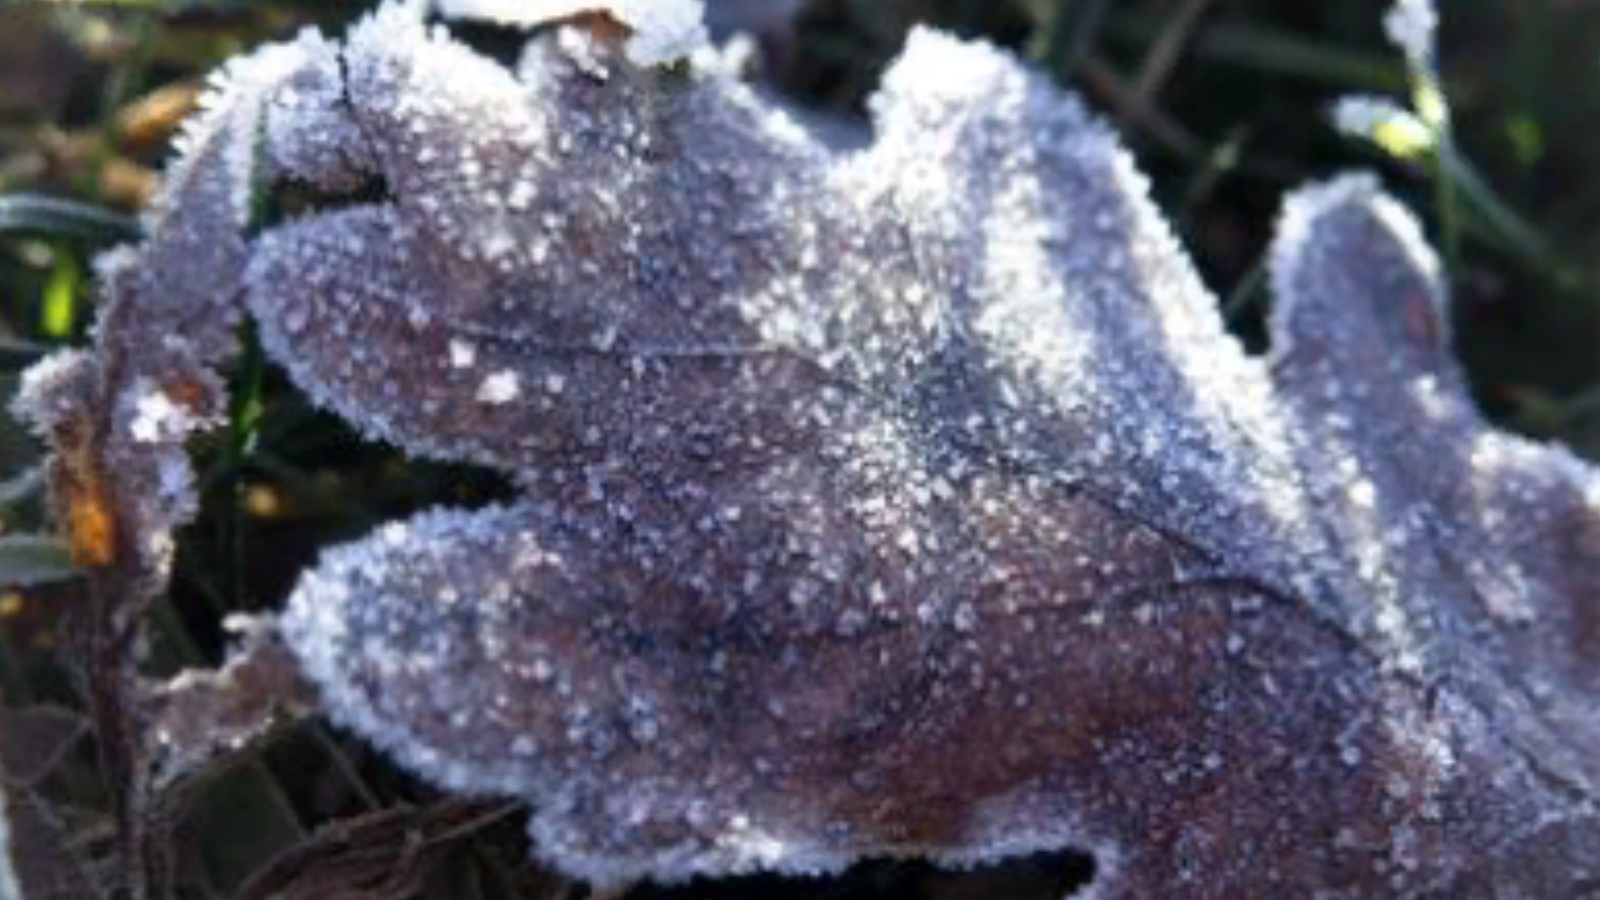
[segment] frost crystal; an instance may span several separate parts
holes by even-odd
[[[1385,31],[1390,40],[1405,54],[1409,62],[1417,69],[1430,74],[1436,72],[1436,38],[1438,23],[1438,15],[1433,0],[1398,0],[1385,15],[1383,22]]]
[[[482,402],[497,405],[509,403],[517,399],[520,393],[519,379],[516,372],[509,370],[502,370],[486,377],[480,384],[475,397]],[[552,381],[562,376],[556,375],[548,376]]]
[[[1340,98],[1333,106],[1332,119],[1336,128],[1346,135],[1375,141],[1398,156],[1407,157],[1432,148],[1438,139],[1434,131],[1414,113],[1388,98],[1365,95],[1353,95]]]
[[[536,852],[554,867],[604,887],[765,869],[830,873],[868,856],[922,855],[957,866],[1069,845],[1096,853],[1096,897],[1483,896],[1502,889],[1558,897],[1600,878],[1600,716],[1593,588],[1600,579],[1600,474],[1567,453],[1496,432],[1480,419],[1449,356],[1444,285],[1414,221],[1363,176],[1302,188],[1287,201],[1272,251],[1271,358],[1243,353],[1111,132],[1000,49],[916,31],[872,102],[876,139],[856,153],[824,147],[742,84],[708,51],[676,70],[639,73],[629,51],[582,21],[535,33],[510,71],[390,4],[333,50],[311,37],[252,59],[245,70],[296,53],[275,87],[232,100],[239,122],[269,111],[268,172],[275,180],[376,179],[388,195],[273,227],[227,263],[268,350],[315,400],[408,452],[491,466],[513,475],[521,496],[485,511],[434,510],[327,553],[289,598],[279,630],[333,717],[445,788],[527,797]],[[187,271],[157,229],[143,259],[161,273]],[[189,161],[187,172],[226,178],[222,162]],[[634,6],[597,4],[625,25]],[[42,388],[31,408],[61,408]]]
[[[1405,158],[1428,152],[1450,152],[1450,109],[1441,91],[1434,44],[1439,16],[1431,0],[1397,0],[1383,19],[1388,38],[1405,54],[1412,84],[1411,96],[1412,108],[1407,109],[1387,98],[1358,95],[1340,98],[1333,107],[1332,115],[1335,126],[1346,134],[1372,140],[1393,156]]]

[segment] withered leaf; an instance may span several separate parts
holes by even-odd
[[[309,35],[238,64],[248,89],[225,87],[147,244],[118,269],[176,285],[174,302],[218,328],[232,313],[187,300],[203,284],[241,291],[268,350],[310,395],[368,433],[420,455],[479,463],[513,475],[519,499],[480,511],[434,510],[327,553],[289,598],[280,631],[334,718],[445,788],[526,798],[536,854],[600,887],[760,870],[825,874],[869,856],[924,856],[955,866],[1068,846],[1095,854],[1097,897],[1574,896],[1598,884],[1600,474],[1568,453],[1495,431],[1475,411],[1450,356],[1444,285],[1414,221],[1367,177],[1345,176],[1290,196],[1272,253],[1272,355],[1242,351],[1109,130],[999,49],[917,30],[873,102],[877,139],[860,153],[831,150],[739,83],[714,50],[662,69],[582,26],[535,34],[512,72],[392,4],[359,25],[342,46]],[[207,207],[223,229],[256,171],[227,156],[260,122],[265,173],[334,190],[379,178],[386,198],[314,213],[209,259],[174,254]],[[212,389],[215,352],[176,358],[169,380],[102,377],[124,412],[102,444],[144,435],[168,450],[215,405],[172,414],[173,379]],[[50,422],[72,411],[47,369],[24,404]],[[109,312],[101,355],[147,326]]]
[[[242,619],[226,622],[245,636],[220,670],[188,670],[162,684],[147,697],[146,708],[151,736],[147,749],[146,765],[153,790],[164,790],[185,777],[198,773],[215,758],[246,747],[261,737],[273,724],[303,716],[316,704],[311,686],[305,684],[295,661],[273,630],[256,619]]]

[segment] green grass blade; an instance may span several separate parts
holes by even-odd
[[[83,239],[99,243],[119,243],[138,239],[143,231],[136,218],[89,204],[31,193],[0,194],[0,233],[18,233]]]

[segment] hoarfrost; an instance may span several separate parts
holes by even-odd
[[[1600,474],[1565,452],[1495,432],[1478,417],[1449,354],[1445,286],[1414,221],[1363,175],[1310,186],[1288,198],[1272,253],[1271,357],[1243,353],[1111,131],[1000,49],[916,31],[873,102],[876,140],[856,153],[818,145],[706,51],[675,72],[630,72],[637,59],[582,22],[537,33],[508,70],[391,3],[334,46],[310,35],[238,65],[253,90],[228,94],[178,170],[197,186],[238,186],[233,127],[269,115],[268,175],[325,184],[374,177],[389,195],[283,224],[220,258],[221,284],[238,287],[268,351],[316,401],[409,453],[484,464],[514,475],[519,498],[481,511],[434,510],[327,553],[293,592],[278,627],[332,717],[443,787],[529,798],[536,854],[599,887],[750,871],[834,872],[868,855],[917,855],[959,865],[1071,845],[1097,853],[1096,897],[1215,896],[1472,896],[1512,884],[1552,896],[1600,876],[1600,722],[1593,585],[1600,581]],[[137,256],[110,271],[187,277],[201,270],[165,252],[193,221],[237,223],[238,207],[205,191],[170,203]],[[38,378],[27,405],[45,423],[71,418],[78,357]],[[166,347],[204,380],[225,353]],[[108,313],[102,344],[144,327]],[[631,26],[629,5],[585,4]],[[214,299],[207,325],[231,325],[233,311]]]
[[[485,377],[479,386],[474,398],[480,402],[495,405],[502,405],[516,400],[521,392],[519,377],[515,371],[501,370]],[[549,380],[560,379],[560,375],[550,375]]]
[[[1406,56],[1409,62],[1419,70],[1431,74],[1436,72],[1436,37],[1438,25],[1438,14],[1433,0],[1397,0],[1384,16],[1383,23],[1386,35]]]

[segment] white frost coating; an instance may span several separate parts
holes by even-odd
[[[964,41],[931,28],[917,26],[908,34],[900,56],[886,72],[879,88],[868,101],[876,117],[902,116],[938,119],[952,113],[961,114],[973,105],[980,104],[994,87],[1004,85],[1015,91],[1023,74],[1012,59],[992,45]]]
[[[331,191],[355,187],[364,173],[373,169],[372,152],[359,128],[353,122],[346,107],[339,45],[308,28],[290,46],[300,57],[292,74],[268,95],[265,119],[265,150],[270,174],[284,173]]]
[[[451,528],[468,527],[470,516],[443,511],[425,514],[407,525],[396,524],[384,527],[376,537],[377,547],[350,545],[324,553],[320,570],[302,581],[278,623],[282,634],[296,653],[305,672],[323,687],[323,700],[333,721],[357,730],[401,758],[406,763],[454,788],[478,787],[479,781],[464,779],[438,764],[438,754],[423,746],[399,721],[375,709],[353,684],[330,678],[354,663],[370,665],[378,672],[391,674],[410,661],[379,655],[369,659],[351,660],[342,644],[349,629],[348,606],[360,600],[361,588],[385,577],[391,568],[390,548],[406,546],[413,530],[447,533]]]
[[[1384,27],[1387,37],[1406,57],[1410,78],[1410,108],[1385,98],[1366,95],[1344,96],[1336,101],[1331,111],[1334,125],[1341,133],[1373,141],[1393,156],[1408,157],[1437,150],[1439,145],[1450,142],[1450,109],[1440,87],[1436,56],[1436,38],[1438,15],[1433,0],[1397,0],[1384,16]]]
[[[536,854],[601,886],[766,869],[830,872],[866,856],[923,855],[957,866],[1066,843],[1096,851],[1103,896],[1177,896],[1197,877],[1221,895],[1270,895],[1260,879],[1370,884],[1366,849],[1307,844],[1345,820],[1374,822],[1408,846],[1449,845],[1417,883],[1458,875],[1458,860],[1533,821],[1492,791],[1522,795],[1430,718],[1420,686],[1490,685],[1470,701],[1514,732],[1522,672],[1585,685],[1538,644],[1488,678],[1480,607],[1556,620],[1585,550],[1571,516],[1529,514],[1572,485],[1594,498],[1593,475],[1487,445],[1456,467],[1477,419],[1437,350],[1445,339],[1437,265],[1409,217],[1360,178],[1310,188],[1290,199],[1273,257],[1275,369],[1243,354],[1115,138],[1079,105],[997,49],[919,30],[874,102],[876,144],[837,154],[797,134],[723,64],[694,55],[687,78],[634,78],[602,34],[574,28],[532,37],[512,72],[392,3],[356,28],[345,49],[343,92],[321,48],[285,122],[329,133],[359,121],[387,197],[278,225],[253,242],[245,289],[266,349],[316,401],[411,454],[476,461],[509,474],[524,498],[480,513],[431,512],[326,554],[291,597],[282,628],[335,718],[446,788],[530,798]],[[1385,797],[1434,797],[1490,813],[1433,832]],[[1501,549],[1529,521],[1579,563]],[[641,36],[643,4],[602,7]],[[530,18],[603,8],[548,3],[515,11]]]
[[[520,377],[515,371],[501,370],[486,376],[480,385],[475,398],[480,402],[492,405],[502,405],[513,401],[519,397],[521,392]]]
[[[1389,98],[1366,95],[1351,95],[1339,98],[1333,106],[1331,117],[1336,128],[1346,135],[1370,140],[1378,137],[1381,129],[1391,130],[1400,129],[1405,146],[1426,147],[1434,142],[1431,130],[1416,114]]]
[[[258,137],[270,98],[287,81],[298,75],[327,68],[327,42],[308,31],[298,41],[264,46],[248,56],[235,59],[210,77],[206,93],[199,99],[200,114],[187,120],[174,143],[181,155],[169,169],[162,187],[145,216],[148,228],[154,233],[180,200],[187,206],[195,205],[195,183],[207,179],[227,188],[225,218],[215,224],[230,229],[219,236],[234,238],[249,224],[251,191],[256,183],[255,168]]]
[[[128,425],[129,433],[134,440],[143,443],[180,441],[187,435],[195,430],[198,424],[186,409],[172,401],[170,397],[148,378],[140,378],[134,385],[134,413]]]
[[[91,354],[81,350],[62,350],[49,355],[23,372],[18,390],[11,402],[10,411],[19,421],[27,424],[40,437],[46,436],[50,427],[72,412],[79,400],[74,391],[87,371],[92,369],[93,362]]]
[[[856,861],[851,855],[830,849],[814,835],[779,832],[754,824],[744,815],[733,813],[710,841],[687,840],[673,847],[652,846],[633,852],[595,853],[573,841],[572,824],[560,815],[545,815],[536,811],[529,824],[529,834],[537,856],[589,883],[596,891],[623,891],[645,879],[665,884],[685,883],[708,874],[746,875],[766,872],[792,876],[815,877],[840,873]]]
[[[956,848],[941,852],[934,857],[940,864],[956,868],[970,868],[993,863],[1004,859],[1067,850],[1093,854],[1095,875],[1087,893],[1076,893],[1063,900],[1092,900],[1100,896],[1096,889],[1109,885],[1115,891],[1124,854],[1115,843],[1099,838],[1079,822],[1080,814],[1046,791],[1028,788],[1003,796],[991,798],[974,810],[966,826],[967,833]],[[1028,810],[1028,815],[1019,815],[1019,810]]]
[[[1261,360],[1248,356],[1215,315],[1215,301],[1148,197],[1148,183],[1111,132],[1069,98],[1044,90],[1026,69],[992,46],[961,41],[927,28],[914,29],[871,104],[880,133],[878,145],[856,161],[863,179],[878,180],[891,170],[898,189],[932,208],[917,217],[946,216],[951,230],[986,229],[983,266],[992,294],[974,325],[987,339],[1013,349],[1002,356],[1027,361],[1023,378],[1048,374],[1053,384],[1043,402],[1063,404],[1096,417],[1095,442],[1075,441],[1085,471],[1099,471],[1107,459],[1135,453],[1160,461],[1145,477],[1153,488],[1169,488],[1197,475],[1221,484],[1263,486],[1250,516],[1269,515],[1286,530],[1299,530],[1308,519],[1303,498],[1285,484],[1291,445]],[[1104,349],[1109,339],[1123,343],[1122,352],[1161,358],[1164,367],[1132,386]],[[1174,383],[1191,385],[1194,409],[1175,417],[1162,399]],[[1065,171],[1090,181],[1070,202],[1060,198]],[[1034,129],[1009,131],[1017,121],[1034,123]]]
[[[1384,193],[1377,179],[1368,173],[1354,173],[1298,189],[1285,200],[1267,262],[1275,302],[1270,317],[1273,334],[1278,337],[1271,351],[1272,365],[1293,356],[1294,348],[1289,338],[1299,330],[1294,321],[1302,312],[1297,304],[1313,297],[1295,284],[1306,269],[1318,263],[1311,241],[1314,227],[1325,220],[1330,212],[1341,208],[1366,209],[1383,224],[1413,265],[1429,282],[1428,296],[1441,329],[1449,323],[1448,294],[1441,282],[1442,268],[1438,258],[1429,245],[1416,218],[1405,207]],[[1447,336],[1441,335],[1441,341],[1448,343]]]
[[[540,759],[519,759],[505,752],[510,743],[496,744],[489,755],[469,762],[413,725],[412,717],[440,710],[463,715],[484,712],[492,703],[469,680],[456,678],[459,648],[428,608],[435,597],[407,594],[441,559],[454,558],[454,548],[488,546],[517,533],[517,507],[492,507],[470,513],[446,509],[429,510],[407,521],[384,526],[371,540],[335,547],[324,553],[316,570],[302,579],[279,620],[280,631],[309,677],[318,685],[330,719],[363,735],[414,770],[448,788],[462,792],[525,795]],[[387,706],[345,675],[359,669],[379,680],[407,677],[427,686],[429,695],[408,703]],[[394,652],[392,644],[402,638],[417,640],[426,650],[405,655]],[[508,588],[502,583],[465,598],[476,603],[490,600]],[[393,619],[386,624],[379,616],[409,611],[417,614],[405,623]],[[470,557],[454,560],[471,567],[482,563]]]
[[[1383,22],[1386,35],[1405,55],[1410,63],[1419,70],[1431,74],[1435,73],[1436,37],[1439,18],[1433,0],[1397,0],[1385,16]]]
[[[704,4],[698,0],[437,0],[438,9],[445,17],[474,19],[516,26],[529,27],[565,20],[586,13],[604,13],[631,30],[626,46],[629,59],[638,66],[663,65],[687,58],[709,42],[704,23]]]

